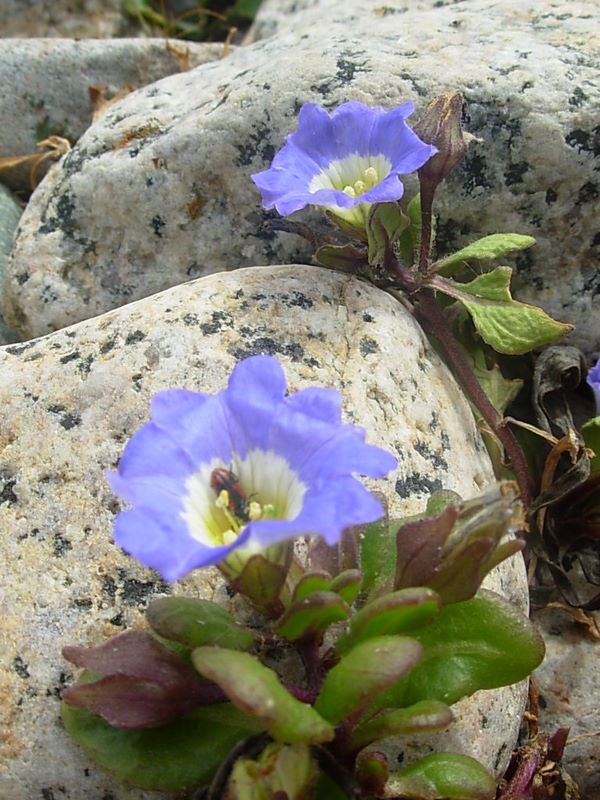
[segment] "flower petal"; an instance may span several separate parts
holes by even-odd
[[[107,475],[114,491],[135,507],[118,515],[115,525],[115,541],[143,563],[159,570],[167,580],[175,580],[197,567],[219,563],[237,548],[261,548],[298,535],[323,535],[330,544],[338,540],[345,527],[375,520],[382,513],[379,504],[353,475],[357,473],[381,477],[397,465],[393,455],[365,443],[364,429],[341,422],[341,398],[336,391],[310,387],[288,397],[284,372],[277,360],[269,356],[254,356],[235,366],[227,388],[214,396],[179,390],[158,393],[151,405],[153,421],[143,426],[130,440],[119,463],[119,472]],[[244,503],[249,499],[281,517],[260,519],[248,523]],[[226,481],[225,505],[217,505],[222,491],[212,483],[216,466],[221,470],[220,482]]]
[[[361,203],[387,202],[399,199],[404,191],[398,176],[416,171],[437,151],[434,147],[423,142],[406,124],[405,120],[415,108],[410,102],[389,111],[376,107],[369,107],[357,101],[351,101],[341,105],[329,116],[326,110],[312,103],[305,104],[300,111],[297,130],[286,137],[285,145],[274,157],[271,168],[251,176],[261,192],[264,208],[275,208],[283,217],[310,204],[349,210]],[[378,177],[376,185],[365,191],[365,169],[373,167]],[[351,196],[343,190],[356,184],[358,188],[355,196]],[[388,164],[384,173],[381,164]]]

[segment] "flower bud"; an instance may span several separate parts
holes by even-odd
[[[467,151],[468,140],[463,133],[461,126],[462,107],[463,103],[462,95],[457,90],[437,97],[428,105],[424,115],[412,129],[424,142],[434,145],[439,151],[417,171],[421,182],[426,181],[435,188],[464,157]]]

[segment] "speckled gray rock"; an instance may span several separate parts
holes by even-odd
[[[317,383],[342,390],[345,419],[365,425],[369,440],[399,454],[398,473],[379,483],[397,513],[420,511],[430,490],[444,485],[468,497],[492,479],[490,464],[464,397],[406,310],[391,297],[354,279],[315,267],[282,267],[239,270],[206,277],[32,342],[0,348],[1,560],[11,568],[4,571],[0,593],[0,688],[4,735],[0,742],[0,796],[5,800],[50,796],[79,800],[108,796],[141,800],[144,792],[127,792],[93,767],[65,735],[58,720],[59,691],[74,678],[69,665],[60,657],[60,648],[68,642],[97,643],[128,626],[140,624],[140,606],[169,587],[125,555],[111,542],[111,525],[118,506],[103,475],[106,468],[114,468],[129,436],[148,418],[149,399],[158,390],[178,385],[212,392],[223,388],[235,362],[258,351],[276,354],[283,363],[291,390]],[[523,685],[477,695],[445,738],[445,748],[472,749],[491,767],[502,770],[516,735],[524,701]],[[523,562],[517,557],[497,571],[490,584],[523,608],[528,601]],[[174,590],[200,593],[230,603],[215,570],[205,570],[179,583]],[[485,716],[498,726],[483,730]]]
[[[74,143],[92,123],[92,107],[89,88],[105,86],[106,97],[110,98],[128,87],[135,89],[152,83],[165,76],[221,58],[224,52],[222,44],[168,42],[164,39],[137,39],[112,40],[92,39],[9,39],[0,42],[0,157],[21,156],[40,152],[37,143],[51,135],[58,135]],[[3,181],[15,189],[30,189],[30,164],[2,171]],[[46,171],[43,167],[36,176],[40,179]]]
[[[586,635],[585,627],[577,624],[566,614],[558,609],[547,608],[535,612],[532,616],[546,642],[546,657],[533,675],[540,695],[539,726],[541,732],[552,734],[558,727],[571,727],[562,762],[579,787],[582,800],[600,797],[600,768],[599,753],[600,719],[598,708],[598,688],[600,684],[600,642]],[[596,614],[598,624],[600,619]]]
[[[597,113],[599,97],[597,35],[590,23],[598,10],[594,0],[557,1],[544,13],[517,0],[500,3],[483,0],[440,6],[436,0],[413,4],[375,6],[366,0],[350,0],[342,6],[330,1],[303,5],[275,35],[238,50],[228,58],[164,80],[125,98],[92,127],[35,193],[24,216],[3,300],[6,317],[26,337],[38,335],[193,277],[230,266],[307,260],[309,253],[305,242],[286,234],[266,235],[261,227],[266,216],[249,174],[265,167],[295,125],[299,106],[310,99],[331,107],[351,98],[388,107],[412,98],[420,111],[431,97],[447,89],[460,88],[466,97],[466,127],[481,140],[439,194],[439,247],[442,252],[491,231],[504,230],[535,234],[539,245],[518,259],[517,295],[543,304],[553,315],[579,325],[573,340],[590,353],[599,348],[597,207]],[[305,210],[297,218],[316,224],[321,215]]]
[[[4,186],[0,183],[0,287],[2,282],[7,261],[12,248],[13,236],[22,212],[22,209],[15,200],[11,192]],[[18,337],[11,329],[6,326],[0,312],[0,345],[17,341]]]

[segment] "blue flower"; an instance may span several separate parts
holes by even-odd
[[[588,372],[587,379],[587,383],[591,386],[594,391],[596,402],[596,406],[599,413],[600,413],[600,358],[593,368]]]
[[[287,136],[285,146],[275,155],[270,169],[253,175],[252,179],[261,191],[264,208],[275,208],[283,217],[310,204],[323,206],[352,224],[363,227],[371,204],[399,200],[405,190],[398,176],[416,171],[436,152],[436,148],[423,142],[406,124],[405,120],[414,110],[413,102],[409,102],[389,111],[350,100],[336,109],[330,117],[326,110],[313,103],[307,103],[300,110],[297,131]]]
[[[167,580],[176,580],[196,568],[221,562],[236,548],[250,554],[297,536],[319,534],[330,544],[337,542],[344,528],[380,518],[381,505],[352,474],[383,477],[396,466],[396,459],[384,450],[366,444],[364,429],[341,422],[341,398],[337,391],[311,387],[287,396],[286,378],[277,359],[267,356],[253,356],[239,363],[232,372],[227,388],[215,395],[175,389],[157,393],[151,403],[152,420],[135,433],[125,448],[117,473],[107,475],[113,490],[134,507],[119,514],[115,522],[115,541],[144,564],[158,570]]]

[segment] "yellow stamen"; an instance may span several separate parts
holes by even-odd
[[[248,515],[250,520],[258,520],[262,517],[263,513],[263,509],[260,503],[254,501],[250,501],[248,508]]]
[[[364,173],[364,177],[367,187],[371,188],[376,185],[379,181],[379,177],[377,172],[374,167],[371,166],[366,169]]]
[[[233,543],[238,537],[238,533],[230,529],[223,533],[223,537],[222,537],[224,545],[229,545]]]
[[[344,193],[351,197],[356,197],[356,192],[353,186],[349,185],[346,185],[343,190]]]

